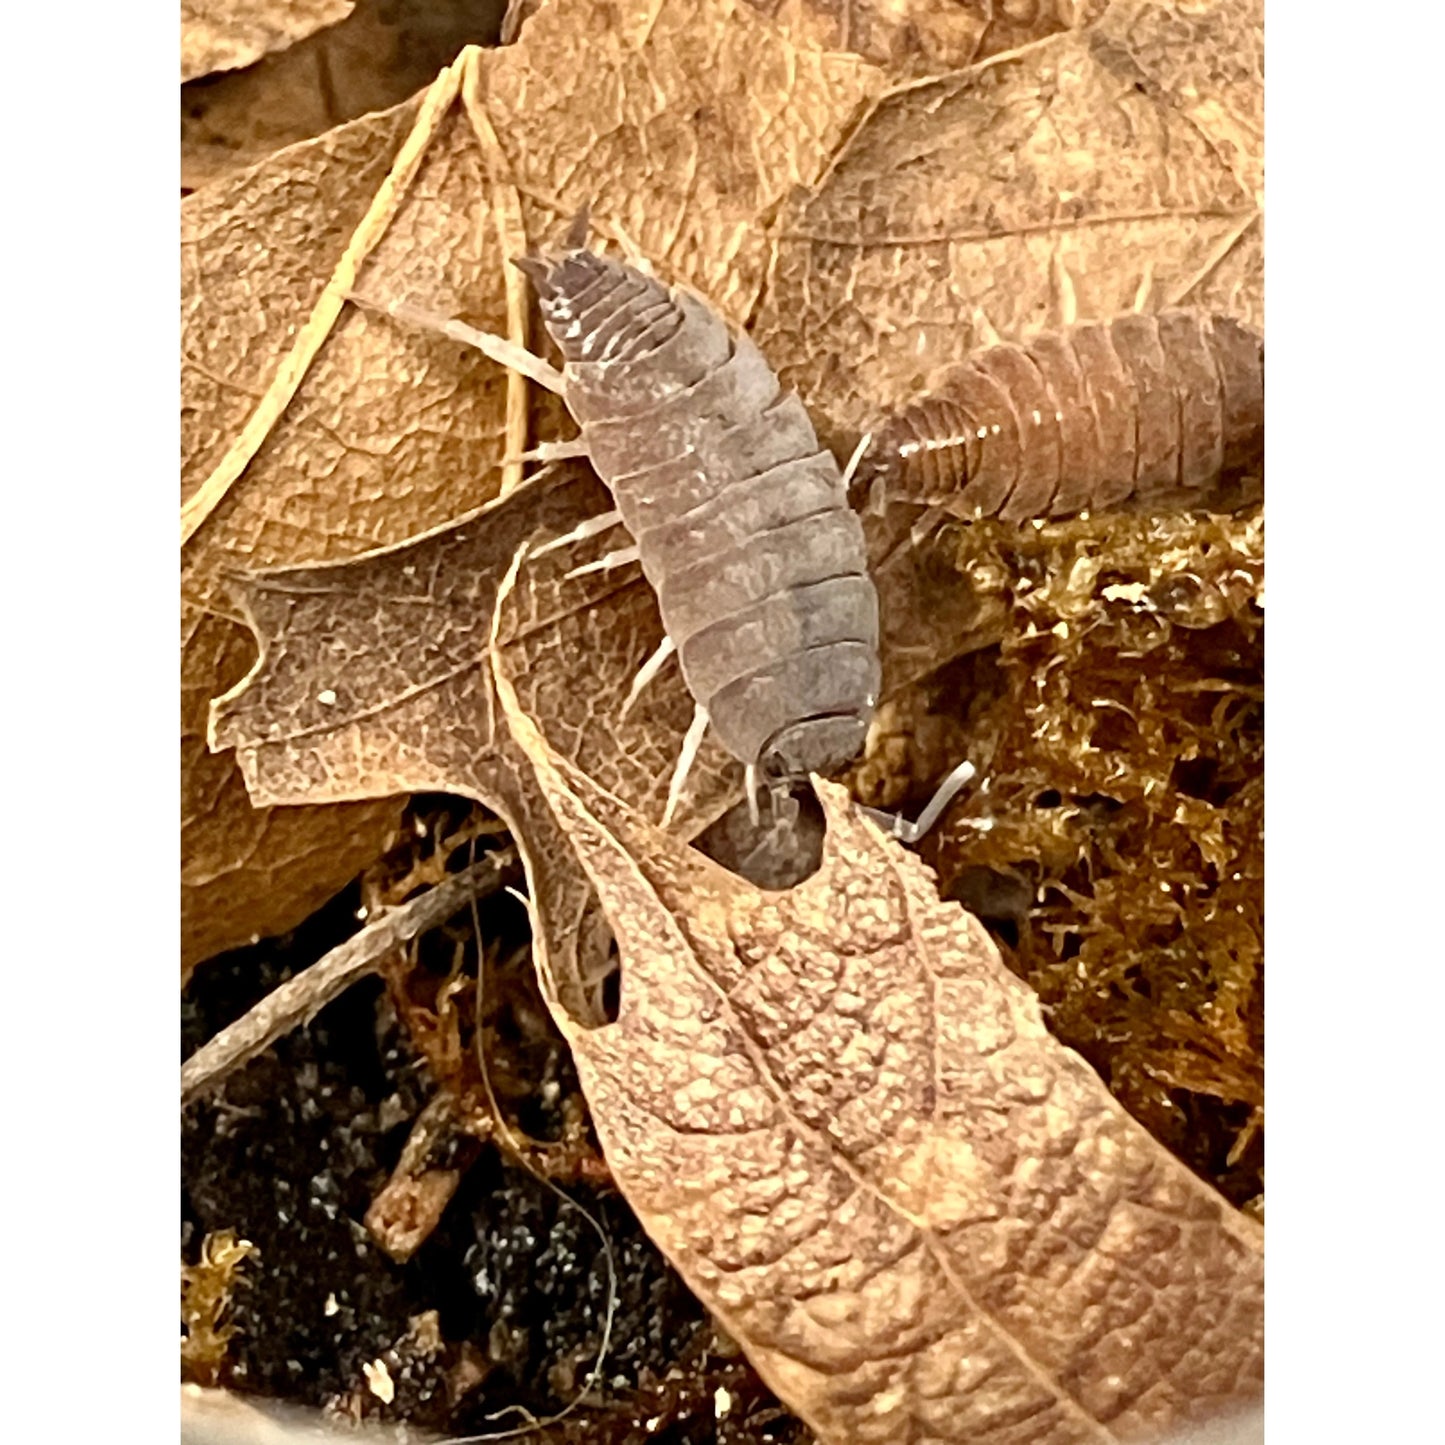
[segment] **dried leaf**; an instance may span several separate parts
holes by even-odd
[[[1105,7],[1106,0],[1028,0],[1022,4],[997,5],[990,0],[918,0],[905,6],[863,0],[842,4],[828,0],[749,0],[797,40],[806,40],[823,49],[849,50],[906,75],[935,74],[973,64],[988,57],[1091,22]]]
[[[762,1377],[826,1440],[1137,1441],[1231,1410],[1262,1391],[1263,1277],[1260,1233],[1132,1121],[1081,1059],[1046,1033],[1036,998],[1003,965],[982,926],[955,905],[940,903],[928,870],[854,812],[842,788],[818,784],[829,826],[822,869],[788,894],[764,894],[658,831],[549,748],[503,679],[499,696],[548,802],[602,900],[623,956],[620,1011],[615,1024],[587,1028],[569,1013],[542,958],[544,990],[573,1053],[609,1167],[648,1231],[750,1356]]]
[[[183,82],[214,71],[241,68],[268,53],[281,50],[315,32],[347,17],[355,0],[181,0],[181,78]]]
[[[553,232],[560,218],[593,200],[604,234],[622,235],[742,320],[763,287],[768,238],[753,222],[776,208],[791,187],[815,183],[861,102],[883,85],[883,73],[852,57],[801,50],[746,9],[709,12],[703,46],[696,16],[676,8],[645,14],[609,0],[569,0],[535,14],[517,45],[484,54],[468,50],[423,98],[353,123],[195,194],[184,204],[184,600],[195,611],[227,615],[221,575],[238,567],[339,559],[406,539],[475,508],[500,488],[499,459],[526,443],[526,392],[479,356],[341,306],[352,280],[374,295],[407,300],[521,336],[522,292],[505,259]],[[342,817],[305,819],[308,839],[331,838],[334,860],[319,846],[301,870],[267,848],[268,828],[253,830],[254,851],[227,857],[226,819],[208,801],[225,783],[197,768],[194,748],[182,751],[188,867],[225,882],[225,899],[185,897],[185,955],[294,925],[317,898],[352,877],[356,852],[380,852],[385,828]],[[230,628],[230,645],[186,650],[182,672],[189,688],[217,691],[254,658],[243,630]],[[226,938],[209,920],[246,919],[245,931]],[[555,406],[535,424],[555,435],[561,415]]]
[[[254,670],[212,707],[211,745],[235,748],[235,763],[253,802],[266,813],[319,812],[276,805],[329,803],[433,789],[471,796],[493,807],[537,856],[528,863],[532,886],[546,901],[547,917],[574,959],[568,998],[580,1011],[597,1005],[589,986],[602,976],[608,943],[606,931],[588,927],[591,890],[573,865],[504,727],[498,727],[486,651],[499,578],[524,540],[602,501],[601,485],[584,470],[558,485],[534,484],[447,527],[348,563],[271,570],[233,579],[234,594],[262,651]]]
[[[228,620],[191,607],[182,607],[183,664],[181,751],[183,790],[181,831],[182,979],[195,963],[267,932],[282,932],[300,922],[388,846],[400,814],[399,803],[373,800],[334,808],[269,808],[256,805],[231,757],[212,753],[207,746],[208,713],[213,692],[239,682],[255,649],[248,631]]]
[[[1124,311],[1191,304],[1262,326],[1262,18],[1260,0],[1212,0],[1186,5],[1150,0],[1121,0],[1092,27],[1072,30],[949,76],[885,94],[850,138],[818,192],[798,197],[778,224],[774,266],[754,335],[784,377],[802,392],[830,441],[847,447],[877,415],[923,390],[930,372],[996,337],[1017,341],[1075,320],[1106,320]]]
[[[466,44],[491,45],[497,42],[502,0],[361,0],[346,19],[238,71],[206,76],[180,88],[182,188],[190,191],[251,166],[287,146],[302,142],[364,115],[397,106],[428,85]]]
[[[970,344],[976,305],[1016,332],[1045,323],[1052,284],[1087,263],[1080,313],[1130,304],[1151,264],[1164,300],[1176,300],[1187,276],[1208,276],[1191,299],[1220,301],[1237,281],[1246,317],[1254,303],[1257,182],[1249,145],[1257,104],[1256,5],[1244,0],[1189,6],[1187,22],[1166,5],[1116,4],[1097,25],[1058,34],[946,79],[888,90],[898,71],[823,49],[807,27],[780,28],[739,6],[632,9],[615,0],[559,0],[528,19],[516,46],[463,56],[424,98],[341,128],[191,198],[186,207],[186,602],[223,615],[222,573],[238,567],[339,560],[437,528],[500,491],[499,459],[529,437],[557,435],[560,411],[548,402],[529,415],[526,389],[475,355],[342,306],[347,286],[443,311],[525,340],[525,299],[504,258],[549,235],[583,200],[593,202],[596,231],[631,245],[754,331],[840,445],[935,363]],[[516,682],[559,746],[605,785],[643,807],[676,753],[672,718],[687,702],[665,683],[647,704],[645,738],[609,735],[613,688],[659,637],[648,597],[625,575],[586,589],[597,613],[516,625]],[[910,543],[907,516],[870,519],[870,555],[883,601],[885,688],[894,693],[950,658],[1000,636],[998,598],[978,595],[948,548]],[[314,822],[336,842],[335,867],[282,871],[265,846],[224,869],[226,837],[194,799],[201,781],[192,749],[185,778],[191,849],[230,884],[212,914],[250,917],[250,933],[289,926],[305,912],[300,900],[345,882],[362,840],[350,824]],[[230,629],[231,648],[185,656],[188,685],[239,674],[252,660],[243,633]],[[554,665],[559,640],[580,633],[598,673],[575,679]],[[1029,40],[1072,18],[1063,7],[1037,6]]]

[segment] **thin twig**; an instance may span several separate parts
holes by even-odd
[[[323,958],[271,992],[246,1014],[212,1038],[182,1065],[181,1090],[182,1106],[220,1083],[294,1027],[313,1018],[318,1011],[359,979],[377,971],[388,952],[449,918],[474,899],[499,890],[519,859],[515,849],[509,847],[491,854],[405,904],[388,910]]]

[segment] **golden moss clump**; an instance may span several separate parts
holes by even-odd
[[[230,1340],[236,1327],[225,1320],[233,1289],[245,1279],[236,1272],[255,1247],[250,1242],[238,1239],[233,1231],[225,1230],[205,1236],[197,1265],[181,1265],[181,1311],[183,1331],[181,1342],[182,1379],[202,1385],[214,1385],[220,1382]]]
[[[926,851],[944,889],[991,923],[1012,964],[1038,991],[1057,1035],[1087,1056],[1129,1109],[1179,1154],[1241,1203],[1262,1188],[1263,636],[1263,516],[1259,508],[1235,517],[1108,515],[1020,528],[988,522],[957,528],[960,566],[978,591],[1003,596],[1010,608],[1000,648],[962,660],[936,683],[926,710],[953,723],[951,737],[933,737],[918,717],[905,724],[926,746],[935,775],[968,755],[984,780]]]

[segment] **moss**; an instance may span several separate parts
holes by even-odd
[[[922,694],[883,718],[883,743],[871,775],[860,769],[861,790],[884,796],[883,776],[903,774],[901,792],[918,794],[917,772],[937,776],[964,756],[972,757],[983,781],[923,849],[948,894],[988,922],[1010,965],[1038,991],[1055,1034],[1089,1058],[1129,1110],[1194,1168],[1241,1204],[1262,1191],[1263,905],[1263,515],[1258,508],[1236,517],[1106,515],[1020,528],[987,522],[952,529],[960,569],[978,592],[1002,596],[1009,614],[1001,644],[945,669]],[[927,757],[898,770],[898,738],[923,738]]]
[[[229,1344],[237,1330],[228,1318],[233,1290],[246,1280],[237,1272],[256,1247],[230,1230],[220,1230],[203,1238],[198,1261],[194,1265],[181,1264],[181,1314],[183,1330],[181,1342],[182,1379],[204,1385],[217,1385],[224,1376]]]

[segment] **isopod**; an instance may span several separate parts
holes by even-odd
[[[536,286],[545,324],[565,360],[563,395],[593,466],[610,490],[658,606],[689,690],[724,747],[744,764],[779,779],[834,772],[860,751],[880,687],[878,599],[868,569],[861,523],[851,509],[839,463],[819,442],[802,401],[782,387],[754,342],[733,332],[710,306],[619,261],[576,246],[551,259],[525,258],[518,262]]]
[[[785,390],[758,348],[699,297],[585,246],[585,211],[554,254],[515,258],[536,289],[544,324],[564,359],[562,372],[501,338],[397,304],[383,308],[391,314],[467,342],[558,392],[581,430],[576,441],[539,447],[539,456],[585,455],[612,494],[616,510],[591,519],[539,550],[549,550],[623,525],[632,541],[568,575],[637,562],[656,594],[666,638],[638,674],[623,710],[675,652],[696,710],[671,782],[663,822],[670,821],[707,727],[748,773],[748,804],[755,817],[759,781],[777,795],[812,773],[834,774],[861,752],[880,690],[879,603],[868,567],[862,525],[848,502],[848,478],[819,438],[799,396]],[[927,815],[930,821],[974,773],[966,762],[945,781]],[[889,815],[873,814],[900,837],[913,838],[921,830]]]
[[[1025,345],[994,345],[947,369],[930,392],[875,425],[867,475],[885,498],[936,507],[966,518],[997,517],[1007,523],[1125,505],[1145,507],[1231,505],[1248,498],[1263,464],[1263,345],[1261,336],[1228,317],[1178,309],[1152,316],[1132,314],[1039,336]]]

